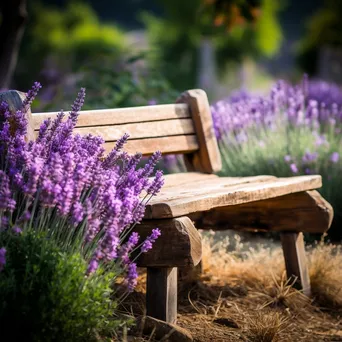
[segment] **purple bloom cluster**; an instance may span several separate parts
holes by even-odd
[[[29,91],[22,110],[12,113],[5,102],[0,104],[0,114],[5,118],[0,127],[1,168],[0,173],[0,209],[1,229],[5,220],[16,234],[34,226],[56,224],[56,215],[60,220],[58,224],[60,230],[73,230],[83,237],[83,251],[90,251],[88,273],[94,272],[100,264],[115,260],[126,269],[129,289],[134,287],[136,277],[135,264],[130,261],[129,254],[139,242],[139,235],[133,232],[126,243],[122,243],[128,235],[133,224],[140,222],[143,217],[146,204],[150,198],[158,193],[164,183],[162,171],[157,171],[156,176],[151,178],[157,163],[161,157],[161,152],[154,153],[144,168],[136,168],[142,156],[138,154],[131,156],[121,150],[128,139],[128,134],[118,140],[114,149],[105,157],[102,138],[90,135],[81,136],[73,133],[86,93],[82,88],[67,118],[62,110],[54,120],[48,119],[41,125],[37,140],[26,142],[27,126],[26,112],[40,87],[40,83],[35,83],[33,89]],[[150,246],[160,234],[160,230],[154,230],[145,243]],[[1,248],[0,267],[5,264],[5,250]]]
[[[313,128],[327,124],[334,125],[342,122],[342,89],[336,85],[324,82],[310,81],[304,76],[303,82],[295,86],[293,86],[283,81],[279,81],[272,88],[268,95],[264,96],[258,96],[249,94],[245,92],[241,92],[227,99],[219,101],[212,105],[211,108],[215,131],[218,140],[227,140],[228,136],[232,134],[235,138],[235,143],[242,143],[248,139],[246,132],[247,128],[265,126],[271,129],[279,119],[294,125],[308,125]]]

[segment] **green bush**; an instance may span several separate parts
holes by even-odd
[[[112,336],[121,322],[115,315],[116,302],[111,299],[113,292],[110,286],[114,276],[114,272],[104,272],[102,268],[90,276],[86,276],[87,264],[82,256],[78,253],[66,253],[42,233],[38,233],[33,230],[27,230],[20,235],[13,233],[0,233],[0,240],[7,250],[6,257],[6,266],[0,274],[0,309],[1,331],[2,336],[11,336],[11,341],[93,341],[100,340],[101,336]]]

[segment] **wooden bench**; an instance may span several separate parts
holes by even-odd
[[[305,176],[286,178],[278,178],[271,176],[243,177],[219,177],[213,174],[221,170],[221,161],[212,121],[209,104],[205,92],[201,90],[191,90],[182,94],[176,104],[118,109],[109,109],[86,111],[81,112],[76,129],[76,133],[101,135],[106,140],[105,147],[108,152],[114,147],[115,141],[125,133],[130,133],[130,139],[125,149],[130,153],[141,152],[146,156],[158,150],[166,154],[179,153],[183,155],[189,172],[165,176],[166,182],[160,194],[150,201],[146,209],[144,221],[136,228],[143,237],[149,235],[152,228],[159,227],[162,233],[151,252],[142,255],[137,265],[147,268],[147,292],[146,299],[148,315],[170,322],[175,322],[177,314],[177,268],[195,266],[201,261],[201,237],[196,228],[227,229],[247,229],[280,232],[286,267],[288,277],[295,277],[297,285],[301,287],[306,295],[310,295],[310,284],[306,262],[303,237],[302,232],[323,233],[330,227],[333,215],[332,207],[314,189],[321,188],[321,176]],[[29,135],[34,137],[44,119],[54,116],[58,113],[37,113],[28,118],[31,126]],[[18,106],[21,94],[12,90],[9,97],[14,106]]]

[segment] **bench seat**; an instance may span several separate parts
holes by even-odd
[[[273,176],[239,177],[221,177],[198,173],[180,173],[165,176],[165,184],[160,193],[152,199],[147,206],[145,213],[145,219],[159,219],[172,218],[186,216],[193,213],[207,211],[214,208],[236,205],[273,198],[299,192],[320,188],[322,185],[321,176],[317,175],[309,176],[302,176],[286,178],[277,178]]]

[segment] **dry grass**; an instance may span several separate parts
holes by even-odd
[[[313,294],[313,298],[309,298],[292,287],[292,283],[285,279],[284,264],[281,248],[275,244],[244,244],[238,236],[225,237],[210,234],[204,238],[203,259],[203,272],[201,278],[192,278],[183,283],[179,295],[179,309],[178,324],[191,332],[196,342],[217,341],[264,341],[268,342],[293,341],[342,341],[342,324],[339,315],[342,305],[342,270],[342,248],[338,246],[319,244],[309,249],[308,257]],[[139,289],[126,304],[129,309],[138,314],[144,313],[144,291],[145,275],[142,274]],[[145,339],[152,341],[152,336]]]
[[[340,312],[342,308],[342,247],[330,244],[325,245],[321,243],[310,250],[312,251],[308,254],[309,258],[310,272],[310,277],[313,295],[316,303],[323,309],[331,309]]]
[[[281,340],[281,332],[285,330],[288,322],[288,318],[284,316],[277,312],[276,313],[272,312],[265,313],[263,312],[258,312],[252,315],[246,315],[245,322],[244,332],[247,340],[251,342],[273,342]]]

